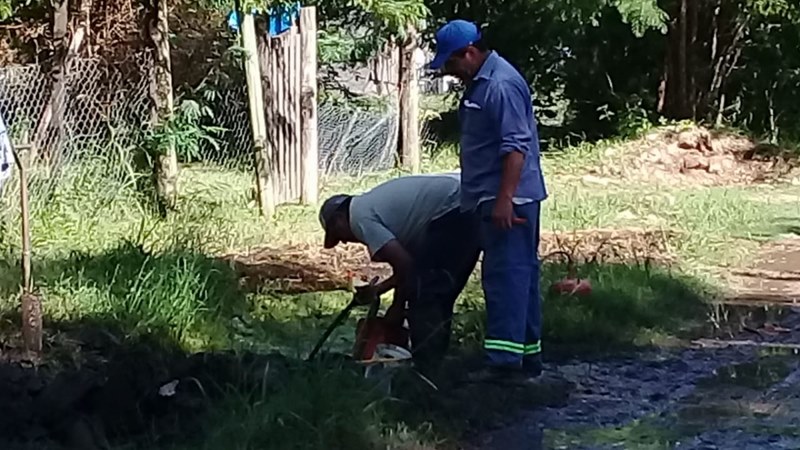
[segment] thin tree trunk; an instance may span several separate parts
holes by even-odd
[[[690,4],[689,15],[690,37],[688,47],[687,63],[686,70],[688,73],[688,84],[687,88],[688,94],[687,100],[689,103],[689,109],[693,118],[698,118],[698,103],[699,95],[697,87],[697,78],[698,72],[706,70],[707,65],[697,60],[699,55],[698,48],[699,11],[705,0],[693,0]]]
[[[42,114],[34,137],[33,146],[31,150],[31,162],[35,161],[41,151],[51,152],[54,144],[59,144],[51,139],[52,128],[56,128],[59,132],[62,125],[63,107],[65,89],[67,45],[66,41],[69,21],[69,0],[61,0],[60,3],[56,3],[53,8],[52,25],[53,53],[51,60],[50,78],[52,82],[52,88],[49,100]]]
[[[80,4],[80,10],[76,28],[67,51],[67,59],[77,58],[85,40],[87,44],[87,49],[90,45],[90,40],[91,24],[90,19],[93,2],[92,0],[82,0]]]
[[[749,22],[749,17],[741,20],[736,26],[730,43],[723,51],[718,54],[718,58],[714,65],[714,72],[710,88],[710,94],[712,99],[719,99],[722,97],[725,83],[735,68],[741,55],[742,50],[741,43]]]
[[[151,93],[153,104],[152,119],[153,125],[171,120],[174,104],[172,88],[171,65],[169,37],[168,6],[167,0],[155,0],[151,14],[150,34],[155,50],[155,65],[151,79]],[[160,149],[155,161],[155,167],[156,186],[163,215],[168,210],[174,209],[177,203],[178,166],[176,153],[176,149],[171,145],[166,148]]]
[[[777,144],[779,135],[779,131],[777,126],[777,122],[775,113],[774,102],[774,91],[777,86],[777,81],[765,92],[766,99],[768,104],[768,112],[769,110],[768,120],[770,139],[770,143]]]
[[[687,107],[689,94],[688,91],[688,67],[687,63],[688,59],[687,53],[688,39],[687,19],[688,7],[688,0],[681,0],[679,20],[679,37],[678,60],[678,79],[679,87],[678,91],[680,96],[678,106],[678,112],[682,119],[688,117],[688,109]]]

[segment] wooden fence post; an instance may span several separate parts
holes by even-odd
[[[418,47],[418,32],[413,26],[409,26],[406,39],[401,48],[400,67],[400,92],[399,119],[400,123],[398,140],[400,160],[403,167],[415,173],[420,171],[419,102],[419,75],[415,63],[415,52]]]
[[[154,107],[153,122],[169,121],[172,116],[174,107],[169,38],[168,7],[167,0],[155,0],[154,22],[150,24],[151,38],[155,47],[155,67],[151,81]],[[178,189],[178,166],[176,149],[171,145],[164,149],[164,154],[159,154],[156,163],[156,173],[157,189],[162,205],[168,209],[176,208]]]
[[[305,204],[314,204],[318,201],[319,175],[318,120],[317,85],[317,38],[316,7],[303,7],[301,11],[300,21],[301,45],[301,70],[302,74],[301,97],[301,128],[301,167],[302,175],[301,202]]]
[[[251,128],[254,145],[255,167],[256,180],[258,199],[261,212],[264,217],[271,217],[275,208],[270,181],[270,166],[266,146],[266,123],[262,89],[262,83],[258,57],[258,48],[253,15],[248,13],[242,19],[242,32],[243,44],[246,54],[245,67],[249,105]]]

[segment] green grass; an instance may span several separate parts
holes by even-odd
[[[49,327],[105,327],[120,332],[124,341],[155,337],[164,347],[185,352],[227,350],[265,354],[276,351],[293,358],[303,358],[333,317],[348,299],[345,293],[318,293],[293,296],[244,292],[228,264],[216,258],[220,253],[265,244],[274,246],[291,242],[321,243],[315,206],[281,205],[272,220],[261,219],[250,193],[252,177],[244,172],[195,165],[183,168],[178,212],[160,220],[136,186],[139,180],[115,165],[71,167],[51,198],[34,198],[33,222],[34,278],[42,294]],[[795,186],[667,189],[638,185],[597,186],[583,183],[574,176],[609,156],[602,144],[545,157],[550,197],[544,206],[543,230],[567,231],[591,228],[637,227],[674,230],[679,234],[668,243],[680,262],[673,270],[656,267],[598,264],[580,267],[580,275],[591,278],[594,290],[588,298],[561,297],[548,292],[548,286],[566,274],[562,264],[546,264],[543,271],[545,346],[570,347],[614,347],[655,343],[691,335],[705,318],[703,300],[717,287],[702,269],[708,265],[740,264],[751,256],[757,240],[792,231],[800,212],[800,190]],[[437,413],[411,419],[398,417],[395,406],[350,369],[298,364],[278,386],[222,386],[210,412],[199,419],[202,432],[183,442],[152,442],[139,448],[251,449],[279,442],[282,448],[441,448],[454,440],[472,418],[462,416],[460,424],[444,424],[442,411],[459,412],[464,404],[451,404]],[[0,309],[10,323],[17,323],[19,229],[13,202],[9,202],[0,229]],[[457,349],[468,352],[478,349],[484,330],[483,300],[478,280],[472,280],[459,301],[455,337]],[[402,172],[393,171],[359,177],[324,180],[323,196],[338,192],[361,192]],[[424,171],[453,170],[457,164],[452,147],[443,146],[424,162]],[[346,352],[352,343],[354,318],[332,336],[330,350]],[[511,400],[499,397],[497,408],[513,409]]]

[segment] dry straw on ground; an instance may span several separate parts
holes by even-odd
[[[285,293],[301,293],[350,289],[350,277],[358,277],[365,281],[375,276],[386,277],[392,273],[388,265],[371,262],[365,248],[360,245],[341,245],[331,250],[326,250],[317,245],[304,244],[279,247],[262,247],[245,254],[229,254],[222,257],[239,274],[242,287],[249,291],[266,290]],[[628,229],[597,229],[566,232],[543,233],[539,253],[544,256],[557,252],[565,252],[578,264],[593,262],[608,264],[616,263],[639,264],[655,263],[666,264],[672,262],[668,242],[675,234],[667,230]]]

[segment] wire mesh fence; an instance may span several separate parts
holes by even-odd
[[[139,54],[122,63],[111,64],[99,59],[76,59],[65,69],[62,83],[54,83],[52,75],[38,65],[0,67],[0,113],[7,127],[7,134],[14,146],[30,148],[29,188],[32,212],[41,209],[54,198],[91,197],[94,205],[108,203],[126,189],[133,193],[140,188],[142,179],[149,176],[142,163],[144,139],[151,113],[149,73],[154,62],[150,54]],[[396,163],[396,145],[399,125],[397,104],[378,95],[370,95],[368,101],[322,101],[318,113],[319,167],[322,182],[341,175],[354,176],[391,168]],[[202,142],[190,162],[223,171],[235,171],[245,177],[252,176],[254,158],[246,89],[244,85],[218,92],[201,106],[211,111],[202,121],[212,128],[215,139]],[[8,182],[0,196],[0,218],[17,215],[18,183]]]
[[[355,176],[365,173],[388,169],[394,166],[396,159],[396,147],[399,119],[396,105],[390,104],[381,110],[369,109],[362,110],[334,105],[322,105],[319,112],[319,126],[321,130],[319,141],[320,163],[319,168],[324,178],[341,174]]]
[[[30,162],[28,179],[31,209],[40,209],[56,196],[70,196],[80,192],[90,192],[100,197],[111,196],[119,189],[134,182],[133,156],[142,125],[148,121],[149,108],[147,71],[151,63],[150,54],[143,54],[123,63],[109,64],[97,59],[80,59],[72,61],[66,69],[62,81],[54,82],[52,77],[38,66],[13,66],[0,69],[0,113],[5,121],[10,142],[18,149],[25,149],[26,161]],[[16,183],[8,183],[0,202],[0,216],[14,214],[18,189]]]
[[[362,174],[391,168],[395,162],[395,146],[397,138],[398,114],[396,104],[386,104],[379,108],[346,105],[336,102],[324,102],[319,105],[318,120],[319,170],[323,178],[340,175],[357,176]],[[251,168],[253,163],[252,150],[252,136],[250,126],[246,90],[242,88],[224,91],[218,95],[219,102],[214,105],[214,125],[219,128],[216,145],[204,145],[201,154],[201,160],[227,167]]]

